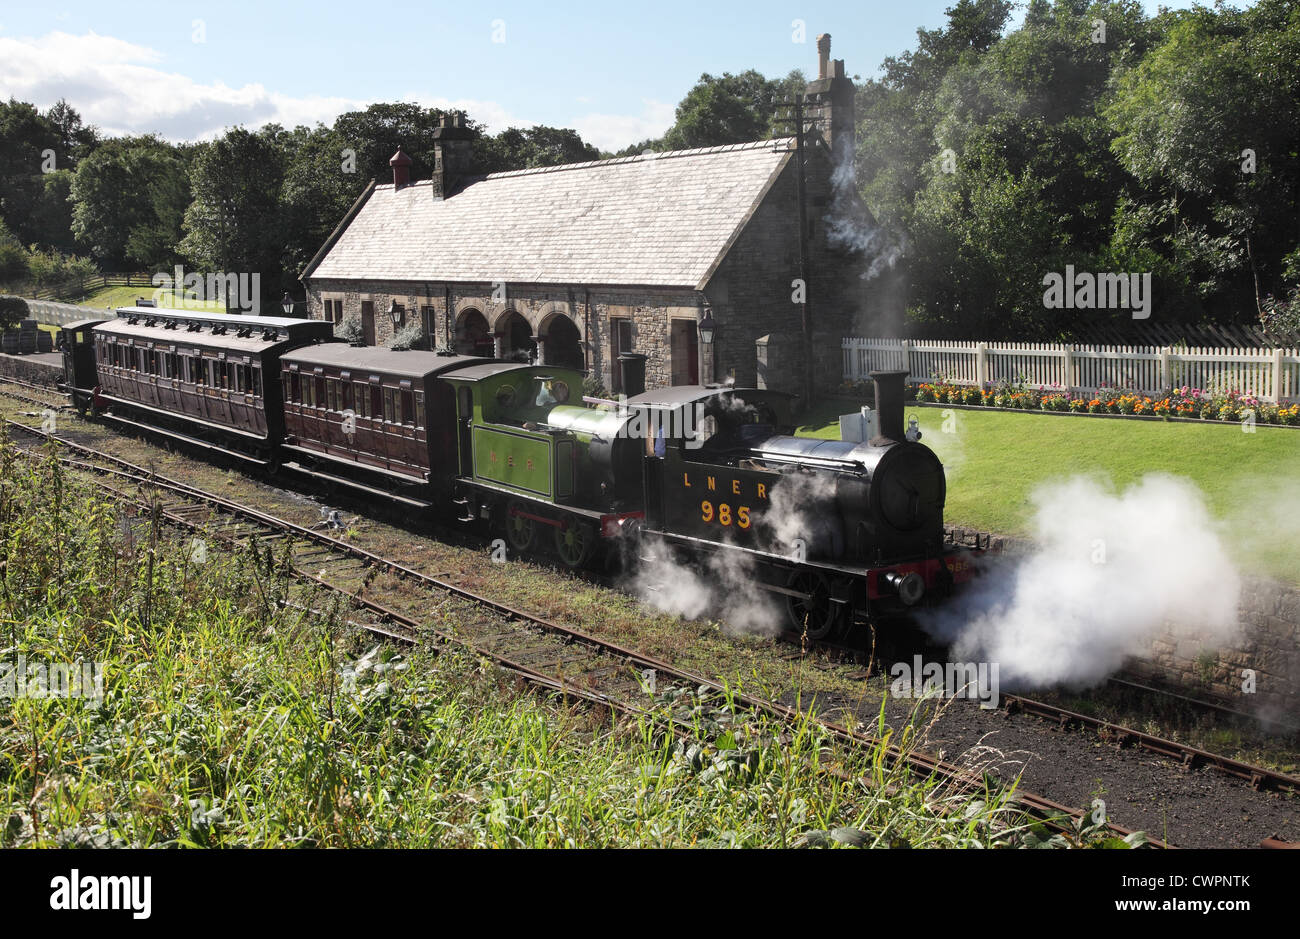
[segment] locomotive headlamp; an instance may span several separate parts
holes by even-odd
[[[915,572],[910,572],[903,574],[896,572],[890,572],[885,575],[885,579],[896,591],[901,601],[908,606],[913,605],[920,600],[924,592],[925,586],[923,579]]]

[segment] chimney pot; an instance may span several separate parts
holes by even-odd
[[[817,36],[817,45],[819,60],[819,79],[825,79],[829,77],[828,65],[831,46],[831,37],[829,33],[825,33]]]
[[[412,161],[400,148],[389,161],[393,174],[394,189],[399,189],[409,184]]]

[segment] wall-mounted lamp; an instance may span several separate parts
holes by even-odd
[[[703,319],[699,321],[698,327],[700,338],[704,345],[711,346],[714,340],[716,329],[716,324],[711,315],[711,309],[706,305],[704,309],[705,314]]]
[[[293,312],[294,302],[289,292],[287,290],[282,299],[281,304],[282,310],[286,316],[291,316]]]

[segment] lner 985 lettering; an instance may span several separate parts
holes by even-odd
[[[715,506],[713,502],[704,499],[700,504],[701,520],[706,523],[714,523],[726,527],[733,525],[741,529],[748,529],[751,525],[750,506],[738,506],[734,511],[731,505],[727,503],[719,503]]]

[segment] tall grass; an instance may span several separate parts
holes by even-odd
[[[188,538],[169,532],[155,511],[128,512],[66,474],[53,459],[26,460],[0,439],[0,662],[97,660],[105,663],[102,702],[52,697],[0,698],[0,846],[329,846],[556,847],[886,845],[990,847],[1043,841],[997,791],[957,797],[935,781],[915,782],[876,753],[838,747],[811,719],[785,726],[754,718],[708,690],[672,688],[647,697],[642,715],[623,719],[532,690],[466,652],[400,654],[347,626],[347,615],[329,596],[295,596],[285,572],[288,555],[257,546],[195,554]]]

